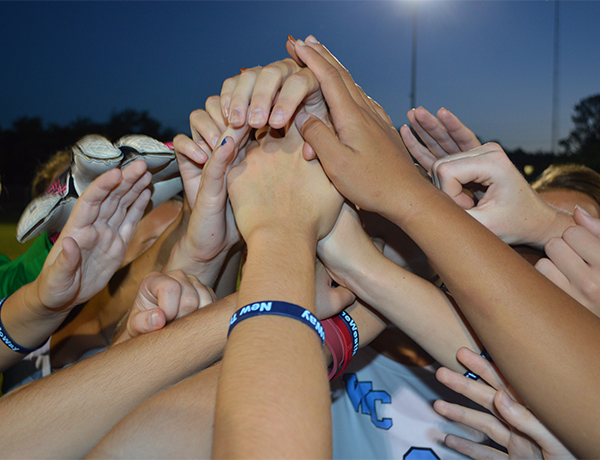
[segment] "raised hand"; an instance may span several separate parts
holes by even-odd
[[[231,202],[239,229],[245,239],[264,228],[297,234],[304,234],[315,241],[325,236],[332,229],[342,204],[342,198],[326,176],[319,162],[315,160],[308,162],[302,158],[301,151],[303,142],[295,127],[291,126],[289,130],[283,138],[279,138],[278,132],[271,131],[262,139],[260,145],[248,152],[245,160],[230,171],[227,179]]]
[[[481,145],[474,133],[461,122],[455,115],[445,108],[439,110],[436,117],[422,107],[408,111],[407,116],[413,128],[425,143],[425,147],[417,140],[408,126],[404,125],[400,130],[401,135],[409,151],[420,164],[429,171],[435,161],[450,155],[470,150]]]
[[[152,179],[144,161],[136,161],[122,171],[113,169],[98,177],[78,199],[69,219],[50,253],[36,282],[40,303],[50,312],[64,311],[88,300],[105,286],[122,262],[128,245],[150,199],[150,191],[147,187]]]
[[[561,235],[563,230],[573,222],[568,214],[548,205],[529,185],[499,145],[494,143],[488,143],[469,151],[447,156],[435,162],[431,168],[434,182],[460,206],[505,242],[509,244],[527,244],[540,248],[552,237]],[[474,182],[487,190],[482,198],[476,203],[463,187]]]
[[[504,383],[498,379],[491,363],[479,355],[466,348],[461,348],[457,354],[457,359],[483,379],[476,381],[445,368],[440,368],[436,375],[440,382],[489,410],[491,414],[439,400],[434,403],[434,408],[439,414],[482,432],[499,444],[507,448],[508,456],[502,452],[453,435],[447,435],[445,442],[447,446],[474,459],[528,458],[561,459],[573,459],[574,457],[554,435],[525,407],[510,396]]]
[[[253,128],[261,128],[268,125],[276,129],[283,128],[290,120],[299,108],[304,111],[314,114],[322,120],[327,120],[327,108],[315,77],[309,69],[300,67],[293,59],[285,59],[263,67],[257,67],[243,70],[241,74],[228,79],[223,84],[221,92],[221,108],[223,116],[227,119],[231,126],[237,128],[247,125]]]
[[[204,166],[199,185],[194,207],[191,213],[185,233],[176,244],[167,263],[167,269],[180,269],[199,278],[202,283],[212,286],[216,280],[222,265],[229,251],[240,239],[231,207],[228,198],[226,182],[226,175],[236,158],[236,153],[233,140],[228,137],[224,144],[217,147],[210,158]]]
[[[577,226],[567,228],[561,237],[550,239],[545,246],[545,251],[548,258],[539,259],[536,265],[537,269],[564,291],[594,313],[600,317],[600,219],[593,218],[581,208],[577,207],[574,212],[574,220]]]
[[[195,311],[217,300],[216,296],[212,290],[201,283],[193,275],[186,275],[182,270],[177,270],[166,273],[153,272],[146,276],[141,283],[135,300],[127,321],[126,329],[114,343],[119,343],[139,335],[162,329],[168,323]]]
[[[190,114],[190,126],[192,138],[182,134],[177,135],[174,140],[174,146],[179,163],[179,167],[184,186],[185,194],[191,209],[193,209],[200,184],[200,179],[203,169],[203,165],[208,161],[214,149],[220,145],[227,136],[231,137],[234,141],[235,147],[235,156],[234,163],[243,160],[250,133],[250,127],[246,125],[239,128],[231,127],[221,113],[219,96],[211,96],[206,100],[205,110],[199,109]]]
[[[385,215],[392,209],[398,210],[397,202],[410,202],[415,198],[409,196],[405,182],[423,181],[409,156],[399,135],[391,123],[389,118],[377,103],[367,96],[354,81],[346,69],[320,44],[312,36],[305,42],[298,40],[295,45],[295,52],[316,76],[329,107],[331,116],[337,132],[337,136],[315,117],[310,117],[306,114],[299,114],[295,120],[305,140],[316,152],[328,176],[342,194],[362,208]],[[305,148],[305,156],[311,157]]]

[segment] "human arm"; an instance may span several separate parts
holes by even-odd
[[[497,371],[492,364],[481,356],[464,347],[458,351],[456,358],[483,380],[475,381],[445,368],[440,368],[436,375],[440,382],[490,411],[488,413],[439,400],[434,403],[434,408],[439,414],[484,433],[493,440],[507,449],[509,458],[571,459],[575,458],[557,438],[523,405],[511,398],[504,383],[498,379]],[[474,459],[495,458],[508,458],[505,454],[495,449],[449,434],[445,440],[447,445],[457,451]]]
[[[464,368],[456,359],[456,352],[460,347],[468,346],[474,349],[482,350],[479,341],[450,298],[435,285],[397,265],[384,256],[373,244],[362,228],[356,212],[349,205],[345,204],[331,233],[318,243],[318,253],[337,282],[347,287],[361,299],[375,309],[402,330],[440,363],[455,370],[464,372]]]
[[[97,178],[86,190],[78,200],[60,236],[49,253],[43,268],[36,280],[22,288],[6,299],[1,311],[4,328],[15,342],[26,348],[34,348],[42,344],[63,321],[72,308],[88,300],[103,288],[121,264],[128,244],[148,202],[150,193],[146,188],[151,178],[143,162],[135,162],[122,172],[115,168]],[[22,358],[23,354],[15,352],[4,346],[0,349],[1,368],[5,369]]]
[[[569,227],[563,234],[561,238],[553,238],[546,243],[545,250],[547,257],[539,260],[536,265],[537,269],[560,288],[595,314],[600,317],[600,298],[599,294],[600,284],[600,220],[592,217],[577,206],[574,212],[574,220],[577,226]]]
[[[215,420],[213,457],[326,457],[331,455],[331,426],[328,387],[323,354],[318,338],[307,326],[289,318],[268,315],[239,322],[231,333],[224,356],[218,390]],[[245,161],[231,171],[228,177],[228,187],[238,226],[248,246],[248,256],[238,298],[238,307],[259,301],[278,300],[293,303],[314,312],[314,267],[316,241],[330,231],[343,201],[316,162],[306,162],[301,156],[302,140],[293,126],[283,139],[264,137],[260,147],[248,153]],[[258,422],[257,415],[269,413]]]
[[[217,387],[221,366],[220,362],[158,394],[130,413],[111,429],[94,449],[88,458],[138,458],[155,457],[167,458],[210,457],[212,448],[213,424]],[[353,295],[343,287],[331,287],[317,261],[316,290],[316,315],[321,318],[338,312],[352,301]],[[347,310],[351,313],[360,330],[361,346],[372,339],[369,325],[381,321],[378,316],[363,312],[351,305]]]
[[[232,295],[186,316],[159,331],[137,337],[16,390],[0,398],[0,412],[12,415],[1,419],[0,426],[3,454],[10,458],[82,458],[113,425],[141,403],[162,390],[201,370],[220,358],[226,339],[228,321],[236,307],[236,295]],[[69,435],[69,443],[56,436],[58,427]]]
[[[334,137],[317,119],[299,114],[296,121],[304,138],[316,152],[328,175],[342,194],[363,208],[380,213],[401,227],[424,251],[460,306],[463,313],[507,379],[532,410],[577,456],[600,456],[600,429],[593,416],[600,408],[600,393],[596,384],[600,376],[600,366],[586,350],[600,348],[600,320],[543,277],[494,235],[461,209],[448,197],[418,175],[399,137],[362,98],[354,87],[347,87],[344,79],[351,82],[351,77],[319,55],[327,51],[317,43],[296,42],[295,51],[319,80],[339,138]]]

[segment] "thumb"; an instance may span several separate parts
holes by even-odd
[[[303,149],[304,158],[310,161],[306,154],[310,148],[315,153],[330,178],[335,181],[336,171],[341,171],[344,169],[340,166],[344,161],[344,150],[348,150],[346,146],[340,142],[336,135],[320,120],[316,117],[303,112],[298,114],[295,119],[295,123],[298,130],[305,142],[309,144],[308,148]]]
[[[131,338],[161,329],[166,325],[166,317],[164,312],[159,309],[153,309],[149,310],[143,311],[132,310],[132,311],[128,320],[127,330]]]
[[[575,223],[585,228],[597,237],[600,237],[600,219],[594,218],[586,211],[582,208],[576,205],[573,215]]]
[[[226,137],[218,147],[214,150],[213,154],[206,164],[203,171],[196,201],[202,203],[201,196],[212,197],[221,193],[224,189],[224,178],[228,167],[233,161],[235,157],[234,142],[231,137]]]
[[[55,261],[65,272],[70,274],[70,277],[73,277],[73,274],[77,268],[81,259],[81,251],[77,243],[73,238],[69,237],[65,237],[62,242],[62,250]]]
[[[49,308],[61,308],[74,299],[75,293],[79,290],[80,286],[81,278],[78,274],[81,258],[81,252],[79,247],[75,240],[69,237],[65,237],[62,241],[60,250],[54,261],[44,267],[39,277],[42,281],[40,283],[41,288],[39,292],[40,298],[43,304]],[[53,251],[59,248],[55,246]]]

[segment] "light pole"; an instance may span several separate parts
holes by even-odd
[[[410,97],[411,109],[416,107],[416,75],[417,53],[417,23],[418,3],[419,2],[415,1],[413,11],[413,25],[412,48],[411,71],[411,88]]]
[[[559,0],[555,0],[555,7],[554,42],[553,65],[553,80],[552,103],[552,113],[551,136],[551,150],[553,154],[556,154],[559,120],[559,50]]]

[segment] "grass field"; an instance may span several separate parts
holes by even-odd
[[[18,257],[26,251],[35,239],[30,240],[23,244],[19,243],[16,238],[16,223],[12,223],[0,222],[0,253],[6,255],[12,260]]]

